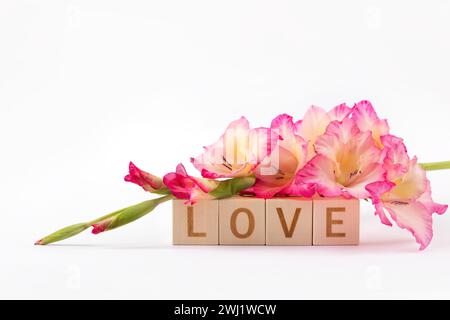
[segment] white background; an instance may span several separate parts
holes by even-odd
[[[54,246],[34,247],[34,241],[62,226],[90,219],[150,197],[138,187],[123,181],[130,159],[147,171],[160,175],[172,170],[181,161],[194,173],[188,158],[201,152],[201,146],[215,142],[230,121],[244,115],[256,126],[268,125],[277,114],[286,112],[299,119],[311,104],[330,108],[344,101],[350,105],[362,99],[371,100],[381,116],[389,119],[394,134],[404,137],[412,155],[417,154],[422,162],[450,159],[450,87],[450,0],[418,1],[140,1],[32,1],[4,0],[0,3],[0,215],[0,298],[180,298],[184,299],[227,298],[278,299],[323,298],[450,298],[450,215],[435,217],[435,238],[427,251],[419,252],[411,235],[407,231],[382,226],[367,203],[362,208],[362,239],[360,247],[175,247],[171,245],[171,204],[165,204],[141,220],[124,228],[96,236],[88,232]],[[449,186],[450,172],[430,173],[436,202],[450,203]]]

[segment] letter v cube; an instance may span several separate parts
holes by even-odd
[[[313,211],[312,201],[308,199],[293,197],[266,199],[266,245],[273,245],[288,246],[286,245],[308,246],[312,245]]]

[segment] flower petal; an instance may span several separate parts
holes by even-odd
[[[334,120],[341,121],[342,121],[351,114],[352,110],[350,107],[349,107],[344,103],[335,107],[327,113],[330,119],[330,121],[336,121]]]
[[[196,158],[191,158],[191,162],[201,173],[203,177],[213,179],[218,178],[235,177],[248,176],[255,165],[255,161],[249,152],[249,125],[248,120],[244,117],[241,118],[231,123],[226,130],[223,136],[215,143],[205,148],[205,152]]]
[[[397,201],[405,201],[414,200],[418,198],[426,191],[427,185],[426,173],[423,169],[417,162],[417,158],[413,158],[409,164],[408,172],[397,182],[395,187],[385,196],[388,200]]]
[[[275,131],[268,128],[256,128],[249,131],[249,154],[251,154],[251,158],[255,160],[251,163],[253,163],[253,167],[257,165],[261,162],[268,156],[272,153],[272,151],[276,148],[277,144],[282,137]]]
[[[395,184],[389,181],[379,181],[366,185],[366,189],[370,194],[372,201],[375,206],[376,210],[375,215],[378,215],[382,223],[389,226],[392,226],[392,224],[385,214],[383,204],[381,199],[383,195],[390,191],[395,185]]]
[[[288,187],[292,184],[298,171],[303,167],[306,162],[306,153],[307,143],[300,137],[295,134],[295,127],[291,116],[283,114],[273,120],[271,126],[272,131],[281,136],[282,139],[278,140],[276,146],[272,152],[256,167],[254,171],[257,181],[251,190],[257,197],[268,198],[272,197]]]
[[[364,132],[368,131],[372,132],[372,135],[378,147],[382,148],[381,136],[389,134],[389,126],[387,120],[380,120],[371,103],[367,100],[363,100],[356,104],[353,109],[352,117],[355,121],[360,130]]]
[[[385,202],[384,205],[390,214],[392,218],[400,228],[406,229],[412,233],[415,238],[417,243],[420,244],[420,250],[424,250],[429,244],[433,236],[432,223],[432,218],[424,205],[417,201],[411,201],[409,202]]]
[[[194,204],[197,200],[202,199],[212,199],[213,197],[207,194],[218,186],[219,182],[212,180],[197,178],[189,176],[186,170],[182,164],[179,164],[176,169],[176,172],[169,173],[164,176],[163,180],[165,184],[171,191],[174,196],[179,199],[189,199],[188,203]]]
[[[394,181],[400,178],[406,174],[409,168],[410,159],[408,155],[406,147],[404,144],[402,139],[392,135],[386,135],[381,137],[381,142],[384,147],[383,152],[385,153],[384,166],[387,171],[389,180]]]
[[[429,180],[427,180],[426,183],[426,189],[424,193],[418,198],[418,202],[422,203],[427,209],[430,215],[431,214],[436,213],[440,215],[445,213],[448,209],[448,205],[444,205],[440,204],[434,202],[431,196],[431,186]]]
[[[348,195],[352,197],[362,199],[370,197],[370,193],[367,191],[366,187],[372,183],[378,182],[385,183],[385,171],[379,163],[371,163],[370,165],[366,166],[360,174],[356,175],[354,179],[344,188],[343,192]]]
[[[142,187],[145,191],[152,192],[160,189],[164,187],[162,179],[158,177],[144,171],[140,169],[131,162],[129,164],[129,174],[125,176],[124,180],[128,182],[134,183]]]
[[[342,195],[342,186],[338,183],[336,181],[334,173],[335,171],[335,162],[326,157],[322,155],[316,155],[298,174],[298,176],[304,183],[316,185],[317,192],[322,196],[330,197],[334,197]]]

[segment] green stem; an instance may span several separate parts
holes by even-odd
[[[424,170],[429,171],[441,170],[450,169],[450,161],[442,161],[444,162],[440,162],[422,163],[420,164]]]
[[[167,195],[156,199],[149,200],[124,208],[113,212],[88,222],[84,222],[68,226],[57,231],[41,239],[34,244],[39,245],[45,245],[63,240],[74,236],[84,231],[95,224],[100,223],[107,223],[107,227],[104,231],[110,230],[131,222],[138,219],[153,210],[158,205],[174,198],[174,195]]]

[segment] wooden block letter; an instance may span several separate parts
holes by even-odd
[[[266,245],[312,245],[312,200],[293,197],[289,198],[284,198],[266,199]]]
[[[177,245],[218,245],[218,200],[200,200],[193,206],[184,205],[185,200],[173,200],[173,244]]]
[[[265,245],[265,200],[263,199],[244,197],[232,197],[234,198],[219,200],[219,243],[222,245]]]
[[[313,201],[313,245],[359,245],[359,225],[360,205],[359,200],[355,199],[331,198],[318,198]]]

